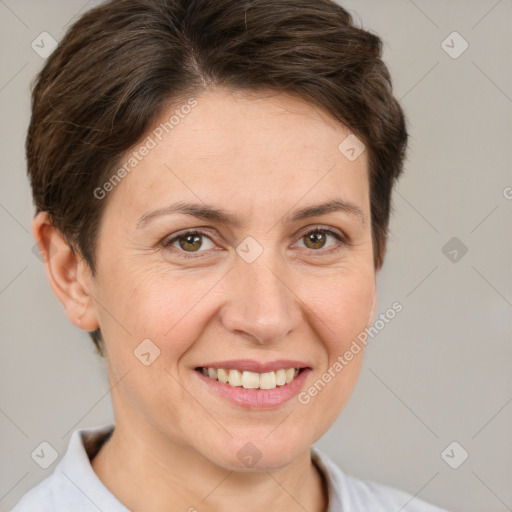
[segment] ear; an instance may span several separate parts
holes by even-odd
[[[74,325],[84,330],[93,331],[99,327],[93,301],[90,292],[92,285],[92,278],[89,266],[78,252],[73,252],[63,235],[51,223],[47,212],[40,212],[35,217],[32,224],[32,232],[37,243],[51,288],[64,307],[68,318]]]

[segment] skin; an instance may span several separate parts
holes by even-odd
[[[43,253],[51,251],[45,264],[50,283],[72,323],[86,331],[100,327],[106,343],[108,371],[116,423],[114,434],[92,461],[93,470],[114,495],[132,511],[163,510],[276,510],[321,512],[327,509],[327,496],[319,471],[311,462],[310,447],[329,429],[348,401],[360,372],[364,349],[306,406],[294,398],[274,409],[243,409],[213,394],[193,370],[208,361],[247,358],[265,362],[283,358],[304,360],[313,368],[302,389],[309,388],[374,320],[376,301],[376,272],[373,265],[367,153],[350,162],[337,148],[350,131],[302,99],[285,94],[252,94],[216,89],[195,97],[199,104],[109,193],[98,236],[95,277],[79,254],[74,254],[43,211],[34,218],[33,231]],[[137,229],[137,220],[148,211],[167,206],[176,201],[204,202],[240,216],[244,223],[237,227],[178,213],[162,216]],[[346,212],[332,212],[290,224],[285,222],[296,209],[340,198],[358,205],[365,220]],[[179,241],[164,249],[162,241],[177,232],[193,228],[209,229],[198,250],[180,248]],[[237,246],[250,235],[264,248],[262,254],[250,265],[236,253]],[[160,355],[149,367],[142,364],[132,352],[147,337],[160,349]],[[256,465],[247,469],[236,454],[249,441],[263,455]],[[310,232],[327,226],[348,238],[350,246],[327,234],[324,243],[313,245]],[[177,109],[175,104],[155,124],[167,119]]]

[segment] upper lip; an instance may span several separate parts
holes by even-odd
[[[303,361],[282,359],[268,362],[259,362],[255,360],[245,359],[239,359],[237,360],[230,360],[218,361],[206,363],[198,367],[199,368],[203,367],[221,369],[234,369],[242,372],[244,371],[248,371],[256,373],[262,373],[279,370],[279,369],[298,368],[298,369],[311,367]]]

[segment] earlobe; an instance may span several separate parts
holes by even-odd
[[[90,291],[91,285],[90,271],[86,263],[79,255],[70,248],[64,236],[50,222],[48,212],[39,212],[35,217],[32,224],[33,235],[37,243],[50,285],[53,291],[64,307],[69,320],[76,326],[88,331],[93,331],[99,327]]]

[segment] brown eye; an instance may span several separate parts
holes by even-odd
[[[306,247],[313,249],[322,249],[326,242],[326,234],[321,231],[312,231],[303,237]]]
[[[214,245],[209,236],[199,231],[188,231],[168,239],[161,244],[167,249],[172,247],[182,253],[200,253],[205,252],[205,250],[213,248]],[[205,241],[209,241],[211,247],[205,246]]]
[[[305,248],[314,251],[323,252],[322,249],[328,250],[335,247],[336,245],[341,246],[345,245],[346,243],[343,237],[336,232],[326,228],[317,228],[308,232],[301,237],[300,241],[303,241]],[[335,239],[335,243],[328,246],[327,244],[329,237]]]
[[[189,250],[193,251],[197,251],[201,247],[202,243],[202,235],[196,234],[187,234],[181,236],[177,239],[181,248],[188,252]]]

